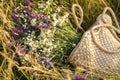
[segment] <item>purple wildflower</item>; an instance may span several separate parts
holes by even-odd
[[[25,29],[22,27],[19,27],[11,29],[13,30],[13,32],[20,34],[26,33],[27,31],[27,29]]]
[[[19,61],[19,59],[20,59],[18,55],[15,55],[14,58],[15,61]]]
[[[48,28],[48,25],[45,23],[41,24],[36,24],[36,26],[35,26],[37,29],[42,28]]]
[[[51,26],[52,25],[50,21],[46,20],[43,19],[42,22],[48,24],[46,25]]]
[[[16,44],[20,43],[20,39],[15,39],[15,43],[18,43]]]
[[[79,75],[74,75],[74,80],[86,80],[86,78]]]
[[[35,13],[33,17],[34,18],[38,18],[40,15],[37,13]]]
[[[40,14],[33,12],[29,15],[33,18],[39,18]]]
[[[42,22],[46,23],[47,17],[46,15],[42,15],[40,19]]]
[[[49,21],[45,22],[49,25],[47,26],[51,26],[53,24]]]
[[[26,52],[25,49],[22,49],[18,51],[18,55],[20,56],[24,56]]]
[[[44,15],[41,17],[45,20],[48,18],[46,17],[48,16]]]
[[[15,13],[12,13],[11,16],[14,22],[17,23],[18,23],[18,18]]]
[[[21,45],[17,45],[16,52],[20,57],[21,55],[21,57],[25,55],[26,51],[24,48],[23,49]]]
[[[48,59],[45,59],[45,63],[46,67],[51,68],[52,68],[52,66]]]
[[[45,23],[41,25],[38,25],[42,28],[45,28],[49,26]]]
[[[45,64],[48,65],[49,65],[49,60],[45,58]]]
[[[50,21],[48,19],[46,15],[41,15],[43,16],[39,19],[44,23],[45,23],[49,26],[51,26],[52,25]]]
[[[29,16],[30,15],[31,17],[32,11],[32,10],[30,6],[29,5],[26,9],[26,10]]]
[[[31,0],[25,0],[25,2],[26,6],[30,6]]]
[[[42,61],[44,60],[42,60],[38,58],[37,57],[37,62],[42,65]]]
[[[50,69],[52,68],[52,63],[50,63],[50,61],[48,59],[44,58],[43,59],[37,58],[37,62],[41,65],[46,65],[44,66]]]

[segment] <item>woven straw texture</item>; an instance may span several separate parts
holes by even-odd
[[[114,14],[112,13],[114,13],[111,8],[107,7],[106,7],[103,12],[103,13],[98,16],[96,20],[96,21],[93,26],[84,33],[80,41],[76,47],[72,52],[69,57],[69,62],[75,66],[86,67],[91,68],[89,69],[104,70],[115,71],[120,70],[120,42],[119,38],[115,32],[120,33],[119,26],[116,18]],[[113,25],[112,27],[112,20],[110,16],[105,13],[108,11],[110,11],[116,24],[116,26],[119,28],[115,28]],[[73,5],[72,9],[77,6],[79,6],[76,4],[74,5]],[[74,15],[73,13],[74,17],[76,17],[75,13]],[[76,20],[78,19],[76,18],[75,18]],[[73,9],[72,11],[74,11]]]

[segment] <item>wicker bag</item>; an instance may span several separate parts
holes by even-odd
[[[103,13],[98,16],[96,20],[96,21],[93,26],[84,33],[80,41],[74,50],[73,50],[68,59],[70,63],[74,65],[75,66],[86,67],[90,69],[100,70],[104,70],[115,71],[120,70],[120,40],[116,33],[120,33],[119,26],[119,25],[116,18],[114,13],[111,8],[107,7],[106,7],[103,12]],[[77,16],[76,18],[75,9],[73,8],[77,7],[80,8],[81,11],[83,15],[83,13],[80,6],[78,4],[74,4],[72,7],[72,9],[76,24],[79,25],[78,27],[83,30],[78,23]],[[105,12],[109,11],[112,15],[116,25],[119,28],[115,28],[112,24],[112,20],[110,16]],[[80,16],[82,17],[84,16]],[[80,18],[82,19],[84,18]],[[81,22],[80,23],[81,25]]]

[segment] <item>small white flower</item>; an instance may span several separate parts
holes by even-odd
[[[26,13],[25,9],[23,12]]]
[[[47,17],[50,18],[50,16]]]
[[[57,48],[57,45],[54,45],[54,48]]]
[[[61,18],[59,20],[60,24],[58,25],[62,26],[63,22],[66,22],[64,21],[68,18],[69,14],[70,13],[65,13],[65,15]]]
[[[45,44],[49,42],[49,41],[46,37],[43,41],[43,44]]]
[[[49,0],[46,2],[47,6],[51,4],[52,0]]]
[[[26,17],[29,15],[25,14]]]
[[[46,32],[48,34],[52,33],[50,32],[52,31],[48,29]]]
[[[57,14],[55,13],[53,14],[52,15],[54,21],[57,20]]]
[[[36,19],[32,19],[31,21],[31,25],[34,26],[36,25]]]
[[[38,6],[38,8],[43,8],[45,6],[43,4],[39,3]]]
[[[25,60],[30,61],[31,56],[27,54],[24,56],[24,58]]]
[[[74,48],[76,45],[75,43],[72,44]]]
[[[48,46],[52,46],[53,45],[52,42],[48,42],[47,44]]]
[[[52,49],[55,47],[51,46],[48,48],[52,50]]]
[[[26,28],[26,25],[24,23],[23,27]]]
[[[56,26],[57,25],[59,21],[57,19],[55,20],[54,20],[53,24],[52,22],[53,26]]]
[[[58,7],[57,10],[59,13],[61,11],[60,7]]]

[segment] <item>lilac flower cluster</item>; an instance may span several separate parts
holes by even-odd
[[[13,28],[13,32],[20,34],[28,33],[26,32],[29,30],[22,28],[24,27],[15,27],[17,28]]]
[[[15,10],[11,15],[11,16],[13,20],[15,24],[16,22],[16,27],[15,32],[21,32],[19,31],[23,32],[26,28],[26,30],[36,29],[43,28],[50,28],[51,24],[52,25],[50,21],[46,15],[38,12],[32,9],[31,2],[30,0],[25,0],[25,6],[20,6],[17,8]],[[22,28],[17,28],[20,26]]]

